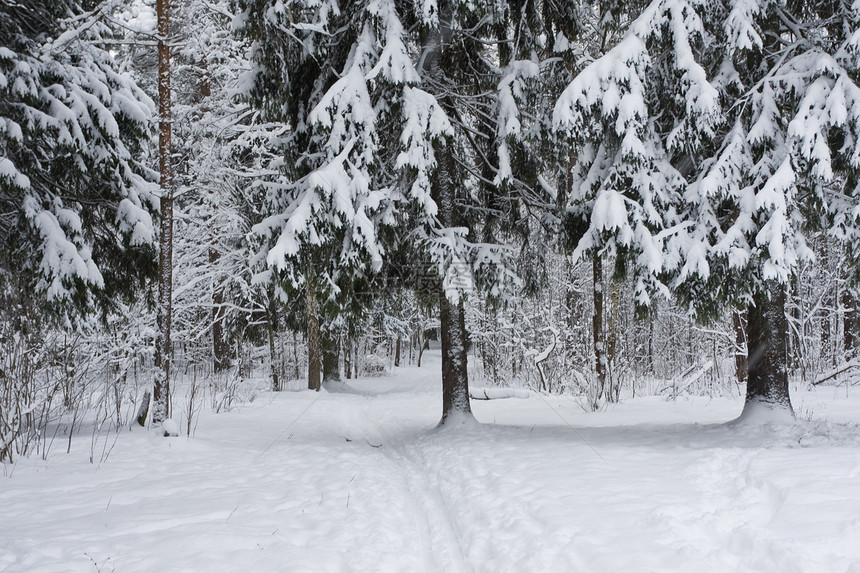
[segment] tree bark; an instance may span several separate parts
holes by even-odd
[[[593,307],[592,326],[593,344],[595,360],[595,371],[597,379],[597,387],[593,394],[591,402],[591,408],[596,411],[606,386],[607,361],[604,337],[603,320],[604,303],[603,280],[603,270],[602,259],[598,254],[594,254],[592,260],[593,288]]]
[[[400,366],[401,358],[401,337],[398,336],[396,340],[395,351],[394,364],[395,368]]]
[[[444,424],[456,413],[471,417],[469,397],[466,352],[467,337],[465,327],[465,312],[462,296],[455,304],[448,299],[444,286],[439,282],[439,299],[441,330],[443,403],[440,425]],[[438,27],[427,36],[424,47],[422,72],[429,78],[428,87],[449,116],[454,117],[452,105],[444,88],[439,88],[446,83],[445,72],[442,67],[442,60],[447,57],[447,50],[451,43],[453,32],[452,20],[454,12],[451,0],[439,0],[437,4],[438,16]],[[457,227],[456,200],[456,187],[459,182],[452,141],[436,141],[433,146],[438,164],[431,185],[431,195],[438,208],[437,217],[442,228]]]
[[[354,344],[351,337],[346,338],[346,344],[344,352],[344,362],[345,376],[348,380],[352,378],[352,349]]]
[[[170,55],[169,39],[170,27],[169,0],[156,0],[158,35],[158,84],[159,106],[159,160],[161,196],[160,200],[159,279],[159,290],[156,320],[158,333],[156,340],[155,357],[156,372],[153,393],[152,422],[158,424],[169,418],[170,414],[169,396],[172,305],[173,203],[172,126]]]
[[[773,409],[782,409],[792,411],[789,394],[787,367],[787,323],[785,315],[785,294],[783,286],[773,281],[768,281],[763,290],[753,296],[753,304],[748,307],[747,314],[748,373],[745,406],[745,411],[750,404],[763,404]]]
[[[340,368],[340,350],[339,337],[336,333],[326,332],[322,336],[322,357],[323,381],[341,381]]]
[[[617,281],[611,280],[611,287],[609,317],[609,322],[606,337],[607,341],[606,348],[606,376],[607,382],[605,394],[608,402],[617,402],[620,398],[620,385],[615,375],[615,369],[617,353],[618,329],[620,302],[620,285]]]
[[[733,324],[735,332],[735,357],[736,373],[738,384],[743,384],[747,382],[748,358],[746,312],[741,310],[734,310],[732,313]]]
[[[216,283],[213,287],[211,299],[212,303],[211,316],[212,323],[211,328],[211,332],[213,348],[213,362],[214,372],[218,373],[227,370],[230,365],[230,345],[224,336],[224,332],[223,323],[226,312],[224,305],[224,294],[223,285]],[[209,261],[213,266],[220,258],[220,254],[215,248],[209,248]]]
[[[463,414],[471,416],[471,410],[469,396],[467,365],[467,341],[465,325],[465,311],[463,301],[456,303],[449,301],[443,292],[440,296],[440,311],[442,359],[443,406],[440,426],[453,414]]]
[[[272,390],[276,392],[281,390],[277,366],[275,342],[276,314],[276,304],[273,296],[266,308],[266,322],[270,354],[270,369],[272,384]]]
[[[841,293],[842,303],[842,307],[844,315],[843,322],[843,334],[845,354],[848,359],[854,358],[860,349],[860,309],[858,309],[858,301],[849,288],[844,288]]]
[[[308,366],[308,388],[314,390],[319,391],[321,387],[321,381],[320,377],[321,369],[321,344],[319,322],[317,312],[315,290],[311,282],[307,281],[306,288],[307,322]]]

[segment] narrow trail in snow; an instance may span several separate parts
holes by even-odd
[[[379,421],[380,396],[366,395],[360,404],[355,404],[341,419],[344,431],[353,433],[347,440],[363,442],[378,452],[390,472],[390,484],[392,488],[400,489],[409,506],[408,511],[415,525],[414,552],[420,555],[425,571],[447,571],[457,573],[466,573],[474,570],[469,564],[460,541],[462,537],[452,513],[458,509],[450,506],[438,484],[430,479],[436,475],[426,464],[415,447],[407,445],[408,438],[401,436],[395,437],[390,434],[383,423]]]
[[[392,490],[401,492],[400,498],[409,500],[407,510],[415,524],[414,552],[420,555],[426,571],[511,571],[514,563],[527,563],[536,570],[564,570],[581,565],[571,543],[571,536],[564,530],[547,531],[547,524],[537,517],[529,502],[507,491],[515,482],[511,477],[494,470],[484,457],[492,454],[492,445],[484,443],[487,427],[477,426],[462,433],[431,430],[432,426],[411,421],[412,431],[403,432],[403,420],[393,420],[386,411],[386,395],[366,394],[337,415],[348,440],[372,446],[384,459]],[[538,548],[534,543],[535,538],[541,538],[551,546]],[[513,475],[517,468],[509,468]]]

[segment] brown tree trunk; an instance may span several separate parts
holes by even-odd
[[[783,409],[792,412],[789,394],[787,367],[787,323],[785,315],[785,293],[782,285],[770,280],[764,287],[764,291],[753,296],[753,304],[747,309],[748,372],[745,405],[745,413],[751,404],[763,404],[772,409]]]
[[[159,276],[159,288],[156,320],[158,333],[156,340],[155,355],[156,373],[153,394],[152,423],[160,423],[170,417],[170,406],[169,401],[172,304],[173,201],[172,131],[171,83],[169,38],[170,30],[169,0],[156,0],[158,35],[158,84],[159,106],[159,160],[161,197],[160,201]]]
[[[306,285],[306,298],[308,331],[307,335],[308,355],[308,388],[314,390],[319,391],[321,387],[321,381],[320,377],[321,369],[321,344],[319,322],[316,305],[315,289],[309,280]]]

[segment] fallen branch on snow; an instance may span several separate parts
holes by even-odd
[[[854,359],[841,365],[835,369],[816,378],[812,383],[813,387],[819,385],[853,368],[860,367],[860,359]]]
[[[486,400],[510,398],[519,398],[524,399],[529,398],[529,393],[527,390],[508,388],[470,388],[470,398],[474,400]]]

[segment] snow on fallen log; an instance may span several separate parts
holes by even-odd
[[[523,389],[505,388],[470,388],[470,398],[474,400],[488,400],[510,398],[517,398],[524,399],[529,398],[529,392]]]

